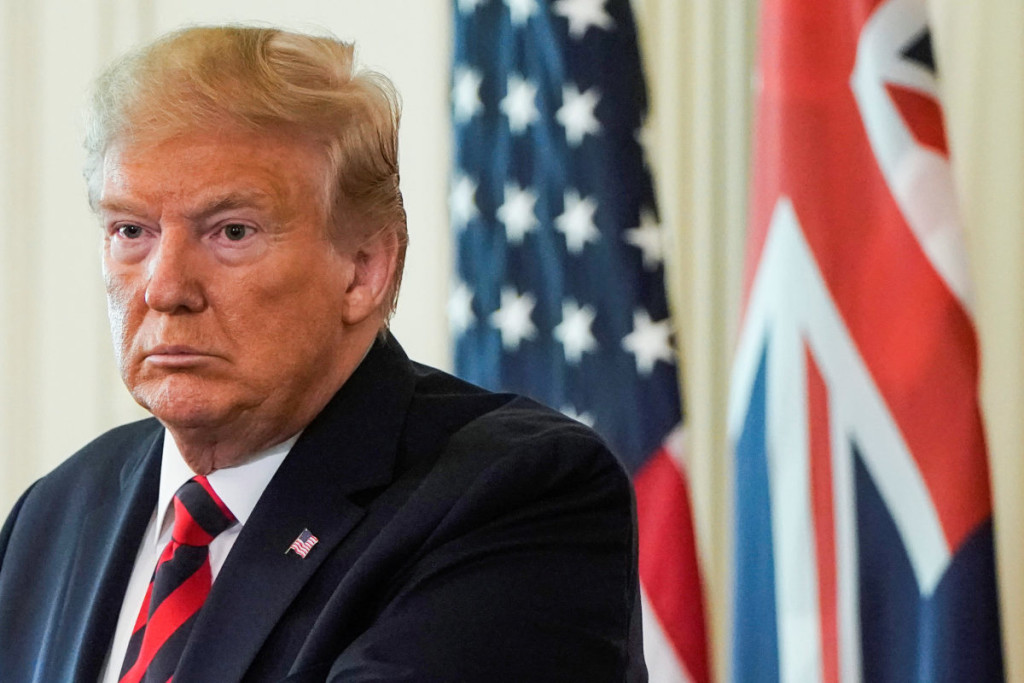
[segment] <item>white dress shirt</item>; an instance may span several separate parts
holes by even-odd
[[[159,556],[170,540],[174,519],[173,497],[178,488],[195,475],[182,457],[173,438],[165,430],[161,463],[159,496],[138,551],[131,576],[128,583],[110,650],[100,678],[101,683],[116,683],[134,626]],[[209,558],[212,576],[215,580],[229,552],[260,497],[298,437],[297,433],[290,439],[257,454],[235,467],[216,470],[207,476],[209,483],[238,521],[215,538],[209,546]]]

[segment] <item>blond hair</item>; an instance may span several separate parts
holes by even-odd
[[[331,37],[298,34],[272,28],[225,26],[187,28],[167,35],[118,59],[95,82],[86,118],[86,177],[91,205],[97,204],[103,158],[112,144],[162,139],[196,130],[215,130],[226,125],[258,131],[283,130],[310,137],[323,147],[330,170],[325,182],[324,207],[332,239],[367,239],[382,232],[394,235],[398,245],[396,270],[382,311],[385,322],[396,306],[407,240],[406,217],[399,185],[398,154],[399,96],[387,76],[354,66],[354,46]]]

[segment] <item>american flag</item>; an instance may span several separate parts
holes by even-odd
[[[288,551],[293,551],[301,557],[305,558],[315,544],[318,543],[318,538],[307,529],[303,529],[299,536],[295,539],[289,547]]]
[[[633,475],[637,491],[648,664],[654,681],[708,680],[703,603],[680,437],[682,411],[664,278],[665,239],[658,218],[652,184],[639,141],[646,101],[633,19],[628,0],[456,0],[452,88],[455,158],[449,208],[457,245],[455,281],[449,306],[457,374],[486,387],[528,394],[589,425],[602,434]]]
[[[766,0],[762,5],[755,160],[744,319],[735,361],[729,423],[736,450],[736,552],[733,672],[735,681],[999,681],[1003,675],[994,563],[989,473],[978,403],[978,350],[972,319],[967,275],[924,0]]]

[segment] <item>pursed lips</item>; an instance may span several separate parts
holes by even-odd
[[[146,362],[163,367],[186,367],[210,360],[219,356],[188,345],[158,345],[147,350],[143,355]]]

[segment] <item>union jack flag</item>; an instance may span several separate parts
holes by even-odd
[[[1003,677],[994,565],[989,474],[978,404],[978,363],[964,254],[943,126],[924,0],[765,0],[762,6],[754,177],[743,322],[735,360],[729,421],[736,452],[736,525],[733,672],[736,681],[996,681]]]
[[[679,425],[682,412],[664,281],[662,228],[658,222],[651,179],[638,140],[646,98],[629,0],[456,0],[452,91],[455,153],[450,210],[457,248],[456,278],[448,314],[455,339],[455,372],[483,386],[528,394],[592,426],[602,434],[632,474],[636,485],[646,654],[652,681],[709,680],[703,604]]]
[[[315,544],[320,540],[307,529],[303,529],[299,536],[295,539],[289,547],[288,551],[293,551],[301,557],[305,558]]]

